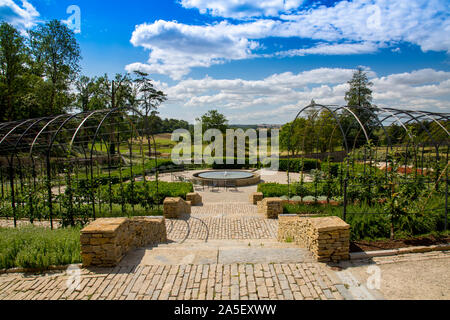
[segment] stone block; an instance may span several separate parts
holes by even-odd
[[[258,213],[260,213],[264,214],[266,218],[271,219],[277,219],[279,215],[283,214],[283,200],[279,198],[266,198],[259,202],[258,203]]]
[[[350,226],[337,217],[311,218],[301,217],[294,215],[280,215],[279,219],[278,240],[283,242],[287,239],[293,240],[296,244],[307,249],[312,252],[315,258],[320,262],[324,262],[345,260],[349,260],[349,248]]]
[[[167,242],[167,236],[165,224],[165,219],[162,217],[139,217],[131,219],[124,218],[118,219],[98,219],[83,229],[80,236],[83,266],[99,266],[108,267],[117,265],[128,251],[138,247],[145,246],[151,243]]]
[[[259,192],[255,193],[254,193],[250,195],[250,203],[254,204],[252,205],[257,205],[258,203],[259,202],[263,200],[264,198],[264,197],[263,193]]]
[[[203,204],[202,203],[202,198],[200,194],[196,193],[190,193],[186,195],[186,201],[189,202],[190,202],[191,206],[195,206]]]
[[[191,212],[191,205],[181,198],[177,197],[179,198],[167,198],[164,200],[163,207],[164,217],[170,219],[177,219],[184,214],[190,214]]]

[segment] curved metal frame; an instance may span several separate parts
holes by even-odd
[[[450,117],[450,113],[440,113],[423,111],[403,110],[385,107],[373,107],[373,110],[357,106],[346,106],[324,105],[313,103],[301,109],[291,123],[294,124],[297,119],[306,111],[311,108],[318,109],[311,117],[315,119],[321,111],[326,110],[331,114],[340,130],[342,135],[342,143],[346,154],[355,149],[359,133],[356,136],[352,146],[349,145],[348,136],[351,128],[359,127],[359,132],[363,134],[366,142],[372,141],[365,126],[372,118],[383,131],[386,138],[386,178],[388,173],[388,152],[393,150],[392,140],[387,130],[387,121],[393,120],[393,123],[398,123],[400,127],[404,130],[408,139],[405,155],[406,159],[405,164],[407,167],[409,147],[414,150],[414,159],[409,158],[409,161],[414,160],[417,167],[417,153],[419,144],[415,140],[408,126],[414,123],[418,125],[422,133],[427,137],[426,142],[433,147],[436,155],[436,161],[439,162],[442,143],[447,147],[447,160],[448,158],[448,148],[450,144],[450,135],[448,125]],[[287,144],[288,154],[288,182],[289,198],[291,195],[290,160],[294,155],[293,149],[291,144],[294,128],[293,124],[288,130]],[[340,121],[340,114],[343,110],[353,117],[355,121],[355,125],[348,127],[346,131],[343,130],[343,125]],[[349,156],[346,160],[347,169],[346,177],[341,183],[341,189],[344,190],[344,220],[346,216],[347,199],[346,195],[347,191],[347,182],[349,174]],[[364,124],[354,111],[356,109],[363,109],[370,113],[370,118]],[[423,123],[424,119],[437,125],[430,131]],[[444,136],[444,141],[437,141],[434,134],[442,132]],[[445,229],[447,229],[447,219],[448,211],[447,204],[448,192],[446,190],[446,203],[445,208],[446,216]],[[422,144],[422,157],[425,152],[425,142]],[[366,152],[364,152],[364,165],[368,159]],[[444,182],[448,190],[448,178]],[[436,178],[436,183],[439,183],[440,178]],[[371,163],[373,156],[369,155]],[[423,156],[422,158],[422,171],[423,169]],[[443,139],[441,133],[439,139]],[[307,139],[305,134],[303,140]],[[414,177],[417,178],[417,171]],[[379,146],[382,141],[378,141]],[[405,169],[405,177],[407,176],[406,171]],[[444,120],[445,124],[440,122]],[[440,172],[435,175],[439,176]]]
[[[58,137],[62,137],[58,146],[63,146],[63,151],[67,160],[78,156],[73,154],[73,148],[81,131],[91,132],[95,129],[94,137],[89,133],[82,136],[91,141],[80,141],[82,153],[87,161],[84,165],[86,169],[90,168],[90,177],[91,181],[96,177],[93,168],[95,144],[99,137],[101,128],[114,114],[119,114],[121,119],[130,127],[132,140],[141,135],[139,152],[142,157],[142,165],[145,165],[145,150],[144,145],[148,142],[151,157],[152,150],[156,150],[156,142],[150,129],[148,119],[133,107],[120,107],[114,109],[98,110],[73,114],[64,114],[52,117],[45,117],[5,123],[0,123],[0,156],[5,156],[8,161],[11,203],[14,220],[16,226],[16,201],[14,194],[17,183],[14,177],[17,171],[21,176],[20,183],[23,189],[24,181],[22,181],[22,159],[26,158],[30,159],[33,179],[28,178],[28,184],[33,180],[36,186],[36,178],[35,173],[39,158],[45,162],[42,168],[46,166],[47,190],[47,205],[49,209],[50,224],[53,229],[53,196],[52,185],[53,173],[51,167],[52,152]],[[140,117],[142,124],[142,128],[138,129],[131,118],[129,112]],[[158,160],[155,152],[156,185],[158,194]],[[133,156],[133,142],[128,142],[131,160]],[[74,130],[70,137],[66,137],[61,133]],[[93,216],[95,219],[95,199],[93,199]],[[94,128],[85,126],[89,123],[96,123]],[[90,144],[90,152],[85,149],[85,143]],[[66,143],[67,148],[64,148],[64,139],[71,140]],[[27,205],[34,206],[30,198]],[[2,196],[4,194],[2,176]],[[134,161],[130,161],[132,169]],[[17,157],[17,164],[13,159]],[[61,186],[58,182],[59,188],[61,193]],[[145,180],[145,169],[143,167]],[[110,156],[108,149],[108,159]]]

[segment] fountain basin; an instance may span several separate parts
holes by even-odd
[[[261,180],[260,174],[252,173],[253,172],[234,170],[217,170],[213,171],[206,171],[194,174],[193,177],[196,181],[205,184],[211,184],[215,183],[220,186],[225,185],[227,181],[231,181],[235,182],[238,187],[242,186],[246,186],[258,184]]]

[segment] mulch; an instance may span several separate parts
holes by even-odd
[[[408,247],[419,246],[427,246],[450,243],[450,236],[442,237],[428,236],[420,237],[408,239],[385,240],[373,241],[358,241],[350,243],[350,252],[354,252],[373,251],[395,249]]]

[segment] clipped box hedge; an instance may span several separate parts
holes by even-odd
[[[279,170],[282,171],[288,171],[288,164],[289,166],[290,172],[311,171],[309,170],[317,169],[321,170],[321,161],[316,159],[300,158],[296,159],[280,159],[279,164]]]
[[[168,182],[158,181],[158,193],[157,190],[155,181],[149,181],[147,182],[137,182],[111,186],[111,193],[109,186],[102,186],[100,189],[100,198],[103,202],[107,203],[111,202],[115,204],[138,204],[143,206],[147,206],[155,204],[161,204],[165,197],[180,197],[186,200],[186,195],[194,191],[192,183],[184,182]]]

